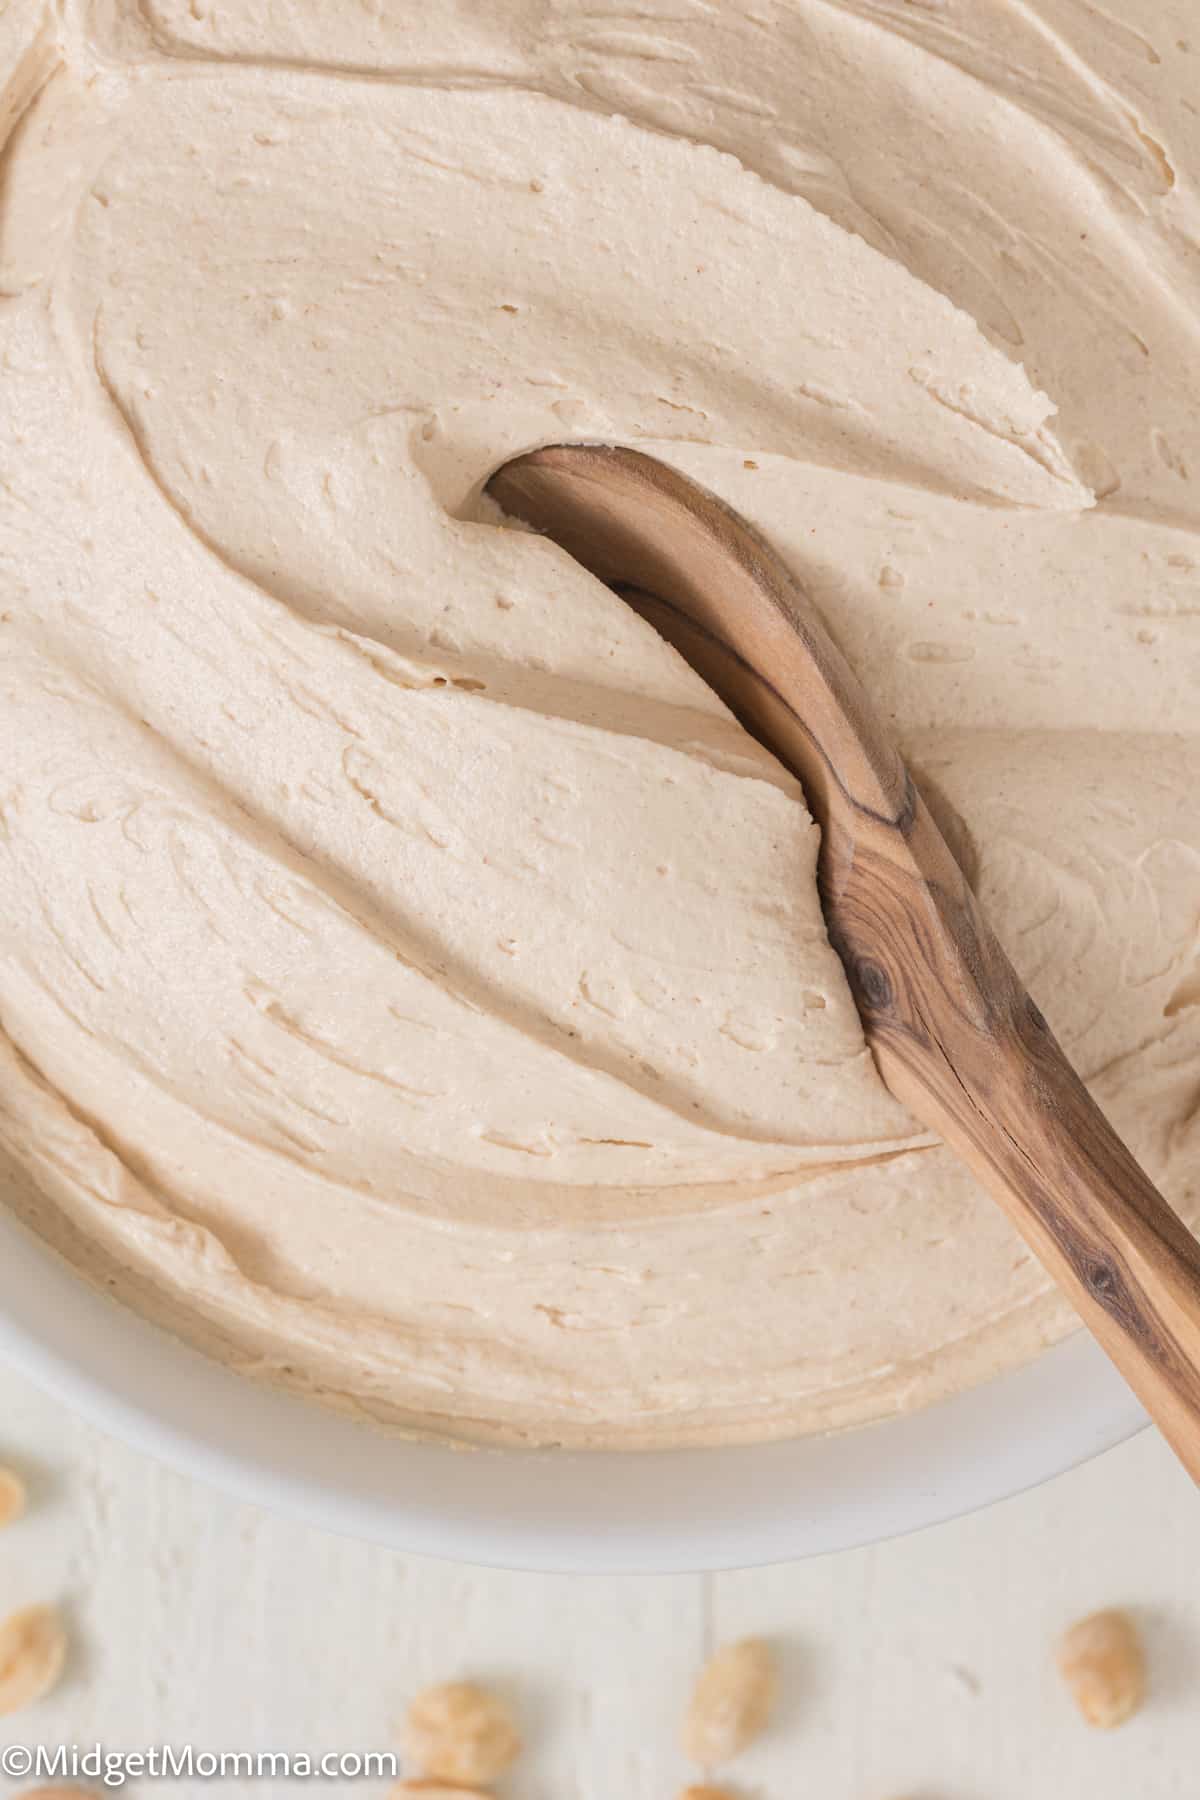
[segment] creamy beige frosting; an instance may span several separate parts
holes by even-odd
[[[855,1423],[919,1404],[1026,1358],[1072,1323],[1039,1270],[953,1156],[919,1130],[879,1083],[816,901],[816,835],[799,789],[646,625],[547,541],[505,527],[479,497],[493,466],[534,443],[574,438],[639,443],[711,485],[788,555],[897,729],[1022,974],[1109,1112],[1185,1216],[1200,1216],[1200,368],[1200,35],[1187,0],[1136,0],[1121,19],[1083,0],[288,0],[6,1],[0,20],[0,1175],[6,1201],[93,1280],[237,1366],[399,1425],[489,1440],[629,1445],[749,1439]]]

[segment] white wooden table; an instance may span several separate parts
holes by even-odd
[[[0,1742],[96,1742],[127,1750],[165,1741],[209,1750],[390,1748],[405,1695],[423,1683],[466,1673],[497,1684],[521,1707],[530,1748],[504,1791],[507,1800],[673,1800],[687,1773],[673,1745],[683,1696],[708,1643],[746,1633],[769,1635],[781,1650],[785,1698],[776,1729],[735,1768],[739,1794],[764,1800],[1196,1800],[1200,1793],[1200,1499],[1150,1434],[1082,1471],[990,1512],[898,1543],[782,1569],[723,1576],[592,1580],[499,1573],[418,1561],[283,1522],[175,1475],[109,1440],[0,1369],[0,1455],[30,1476],[31,1513],[0,1537],[0,1608],[51,1598],[65,1605],[77,1643],[58,1691],[25,1716],[0,1722]],[[1067,1705],[1048,1660],[1055,1633],[1077,1615],[1104,1604],[1129,1604],[1142,1618],[1152,1661],[1154,1700],[1118,1734],[1089,1733]],[[168,1792],[272,1798],[283,1782],[168,1783]],[[386,1782],[316,1784],[315,1790],[376,1799]]]

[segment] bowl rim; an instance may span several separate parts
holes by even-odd
[[[1146,1424],[1144,1412],[1097,1346],[1081,1331],[1022,1367],[910,1415],[837,1435],[749,1446],[634,1452],[472,1449],[395,1437],[337,1412],[234,1374],[94,1289],[11,1215],[0,1214],[0,1357],[96,1426],[164,1463],[244,1500],[312,1525],[407,1552],[474,1564],[542,1572],[660,1574],[753,1567],[848,1549],[946,1521],[1038,1484],[1122,1442]]]

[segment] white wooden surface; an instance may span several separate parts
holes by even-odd
[[[279,1521],[170,1473],[105,1438],[5,1371],[0,1371],[0,1455],[30,1476],[31,1513],[0,1537],[0,1609],[49,1598],[67,1607],[77,1645],[63,1685],[32,1712],[0,1723],[0,1743],[63,1740],[133,1749],[164,1741],[210,1749],[388,1749],[405,1695],[420,1684],[466,1672],[496,1683],[519,1704],[531,1743],[504,1800],[673,1800],[687,1773],[673,1746],[683,1696],[707,1642],[750,1632],[774,1638],[782,1653],[785,1701],[775,1730],[730,1773],[749,1800],[1196,1800],[1200,1792],[1200,1499],[1150,1435],[1039,1492],[910,1540],[785,1569],[703,1578],[596,1580],[495,1573],[417,1561]],[[1118,1734],[1091,1733],[1074,1718],[1048,1662],[1055,1633],[1078,1614],[1110,1602],[1133,1606],[1143,1620],[1152,1660],[1154,1701]],[[168,1784],[173,1793],[272,1796],[284,1783]],[[386,1783],[320,1784],[314,1790],[376,1798]]]

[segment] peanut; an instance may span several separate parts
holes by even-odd
[[[1111,1730],[1129,1719],[1140,1708],[1145,1692],[1145,1664],[1143,1648],[1135,1625],[1125,1613],[1106,1609],[1077,1622],[1061,1639],[1057,1656],[1058,1667],[1084,1719],[1092,1726]]]
[[[403,1729],[403,1747],[424,1777],[452,1784],[479,1785],[492,1782],[510,1766],[521,1748],[521,1739],[508,1710],[498,1698],[472,1683],[459,1682],[436,1685],[419,1694],[409,1706]]]
[[[68,1785],[46,1786],[28,1790],[18,1796],[16,1800],[97,1800],[92,1790]]]
[[[26,1489],[24,1481],[15,1471],[5,1467],[0,1467],[0,1528],[7,1526],[16,1520],[25,1511],[26,1499]]]
[[[720,1649],[710,1660],[698,1678],[684,1722],[682,1744],[686,1757],[705,1768],[730,1760],[764,1729],[773,1706],[776,1692],[776,1674],[770,1650],[764,1642],[748,1638]]]
[[[66,1656],[67,1640],[64,1628],[57,1612],[49,1606],[32,1606],[12,1614],[0,1627],[0,1716],[13,1713],[33,1704],[52,1688],[60,1676]]]
[[[399,1781],[389,1791],[388,1800],[404,1800],[408,1797],[425,1797],[429,1800],[490,1800],[490,1796],[482,1789],[446,1783],[430,1779],[419,1778]]]

